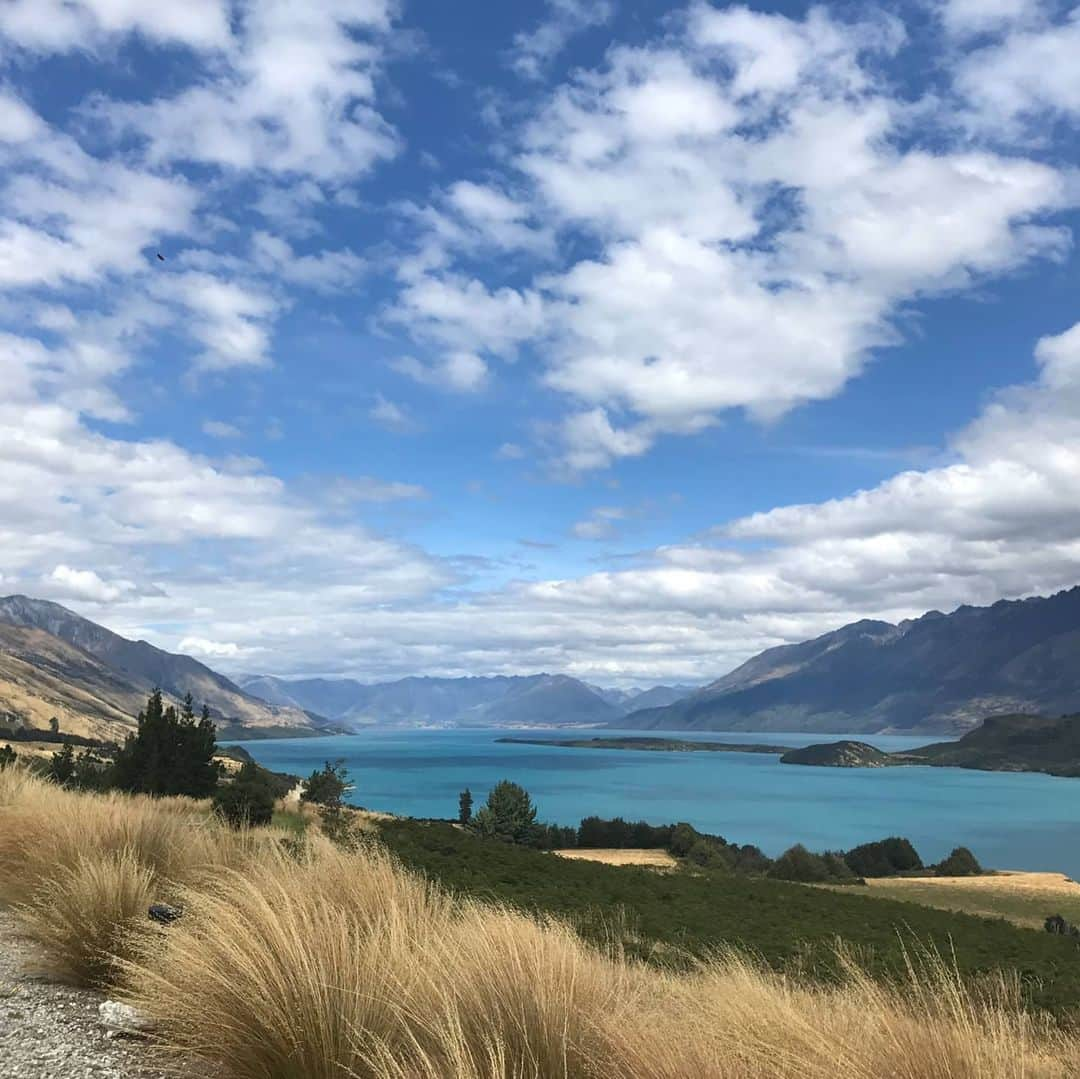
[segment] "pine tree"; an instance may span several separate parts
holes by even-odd
[[[535,845],[541,841],[543,829],[536,821],[536,809],[524,787],[503,779],[489,793],[486,803],[472,818],[472,828],[480,835],[525,845]]]
[[[179,714],[173,706],[165,707],[160,689],[155,689],[148,699],[146,708],[139,714],[137,732],[129,737],[117,756],[112,771],[112,785],[124,790],[155,795],[184,795],[199,798],[211,795],[217,786],[218,768],[213,759],[216,748],[215,729],[205,705],[199,721],[194,719],[194,707],[190,694],[186,697]]]
[[[459,823],[464,826],[469,825],[472,815],[473,798],[470,789],[466,788],[459,794]]]

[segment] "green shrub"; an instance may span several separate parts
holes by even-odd
[[[74,776],[75,768],[74,753],[71,744],[65,744],[59,751],[52,754],[48,770],[48,775],[54,782],[65,786],[71,784]]]
[[[688,862],[698,867],[713,869],[729,869],[730,866],[720,845],[714,841],[703,837],[698,839],[690,848],[686,856]]]
[[[300,796],[301,800],[324,806],[340,806],[348,785],[348,773],[342,761],[334,763],[327,761],[322,771],[314,771],[305,783],[304,788]]]
[[[685,822],[679,822],[672,829],[670,841],[670,852],[677,857],[685,857],[700,837],[699,833],[692,826]]]
[[[261,826],[269,824],[273,816],[275,797],[275,792],[259,773],[264,771],[252,762],[246,762],[231,783],[219,786],[213,798],[213,808],[218,815],[236,829],[245,826]]]
[[[802,844],[796,844],[779,856],[772,864],[767,875],[775,879],[804,883],[821,883],[830,880],[830,868],[821,855],[810,852]]]
[[[934,867],[935,873],[940,876],[972,876],[982,874],[983,870],[979,862],[968,848],[962,846],[954,848],[948,857],[944,859]]]
[[[923,863],[917,852],[908,839],[900,837],[890,837],[885,839],[860,845],[847,852],[844,857],[848,866],[857,877],[875,878],[893,876],[899,873],[923,869]]]

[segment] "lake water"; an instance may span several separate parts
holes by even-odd
[[[421,817],[456,817],[458,793],[468,785],[479,807],[492,784],[507,777],[528,789],[544,821],[568,825],[590,815],[663,823],[683,821],[737,843],[755,843],[772,857],[798,841],[816,850],[844,848],[889,835],[907,835],[927,862],[940,859],[955,845],[968,845],[987,867],[1062,871],[1080,880],[1080,780],[1037,775],[923,767],[846,769],[783,765],[774,756],[743,753],[620,751],[497,743],[500,736],[555,739],[644,732],[470,730],[375,730],[348,737],[248,741],[241,744],[269,769],[307,775],[328,760],[345,759],[356,788],[351,800],[368,808]],[[819,734],[693,732],[684,736],[697,740],[802,745],[845,737]],[[928,742],[927,737],[871,736],[866,739],[884,750],[910,748]],[[678,738],[679,732],[654,732]]]

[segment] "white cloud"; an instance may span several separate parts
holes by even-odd
[[[585,540],[598,540],[610,538],[615,534],[616,522],[623,520],[626,516],[626,512],[618,507],[596,507],[587,518],[573,524],[571,531],[575,537]]]
[[[543,358],[543,380],[572,399],[557,464],[571,470],[603,467],[619,456],[642,454],[660,434],[696,432],[734,408],[768,421],[801,404],[834,396],[863,369],[875,349],[900,340],[893,321],[905,303],[922,296],[963,288],[1039,258],[1060,258],[1071,238],[1053,217],[1076,199],[1061,171],[1046,163],[975,147],[952,136],[954,118],[920,104],[925,140],[912,137],[912,106],[896,99],[880,63],[904,44],[900,22],[880,14],[842,23],[816,7],[803,19],[697,4],[678,35],[654,46],[612,48],[602,69],[580,73],[550,96],[509,146],[511,168],[469,194],[478,204],[500,206],[504,221],[541,221],[592,253],[506,285],[488,284],[454,262],[467,245],[446,225],[409,266],[391,318],[419,338],[461,352],[511,358],[528,348]],[[447,221],[442,207],[421,219]]]
[[[1022,23],[1031,23],[1040,21],[1045,11],[1043,0],[942,0],[939,6],[943,22],[949,33],[959,37],[965,37],[999,30]]]
[[[1039,140],[1046,134],[1045,113],[1055,113],[1073,120],[1080,114],[1080,65],[1075,61],[1080,49],[1080,9],[1074,8],[1058,22],[1042,21],[1013,28],[1001,40],[963,55],[956,73],[956,87],[972,111],[972,121],[991,137],[1001,138],[1026,121],[1030,122],[1033,136]]]
[[[404,407],[385,397],[380,393],[376,393],[374,402],[368,414],[371,419],[381,426],[401,432],[406,432],[414,430],[416,426],[415,422]]]
[[[393,369],[421,384],[435,385],[462,392],[473,392],[482,388],[487,381],[488,369],[484,361],[473,352],[451,352],[432,363],[425,363],[413,357],[402,357],[392,363]]]
[[[196,202],[195,192],[181,179],[157,176],[114,161],[97,159],[85,153],[74,140],[51,129],[23,103],[7,94],[0,102],[0,124],[6,136],[0,143],[0,164],[3,168],[2,192],[4,209],[0,215],[0,287],[11,288],[91,283],[104,274],[128,274],[147,269],[144,250],[165,236],[188,228]]]
[[[526,453],[523,447],[516,443],[510,442],[504,442],[498,448],[495,455],[498,460],[519,460],[525,457]]]
[[[204,163],[231,170],[308,175],[318,180],[340,182],[352,179],[397,151],[397,136],[375,108],[375,83],[381,58],[381,40],[390,27],[393,6],[390,0],[322,0],[318,3],[294,4],[286,0],[267,0],[245,7],[233,39],[205,78],[174,95],[147,104],[102,101],[95,112],[114,129],[142,139],[150,162],[186,161]]]
[[[182,638],[177,647],[181,653],[217,659],[234,659],[248,652],[233,642],[219,642],[199,637],[190,636]]]
[[[269,362],[270,321],[279,309],[276,300],[257,287],[198,272],[169,274],[158,282],[155,293],[185,307],[190,318],[184,322],[186,330],[205,350],[196,360],[197,367],[206,370],[224,370],[237,367],[263,366]]]
[[[428,492],[423,486],[401,482],[387,482],[368,476],[339,478],[331,484],[326,493],[326,500],[337,505],[346,505],[359,502],[385,503],[395,501],[428,498]]]
[[[222,439],[233,439],[242,437],[242,431],[234,425],[223,421],[211,420],[207,420],[202,423],[201,428],[203,433],[213,438]]]
[[[115,601],[126,593],[133,591],[135,586],[129,581],[106,582],[94,570],[78,570],[63,564],[58,564],[42,583],[46,592],[60,597],[78,599],[99,603],[107,603]]]
[[[155,43],[168,44],[176,43],[202,49],[225,47],[229,41],[229,6],[226,0],[186,0],[182,3],[162,3],[149,5],[140,0],[6,0],[0,11],[0,33],[21,47],[42,52],[62,52],[95,48],[116,37],[136,33]]]
[[[615,11],[614,0],[548,0],[546,17],[532,29],[518,33],[515,37],[509,60],[514,71],[524,78],[535,79],[540,78],[546,69],[574,36],[589,29],[603,25],[610,21]]]

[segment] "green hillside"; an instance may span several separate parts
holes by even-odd
[[[450,825],[400,819],[382,823],[380,834],[402,861],[455,890],[482,898],[507,902],[525,910],[555,914],[572,919],[586,937],[605,942],[613,928],[633,953],[657,962],[679,963],[723,944],[739,945],[757,952],[776,967],[800,961],[826,977],[833,968],[832,949],[837,936],[865,957],[877,973],[902,973],[904,960],[901,939],[933,945],[945,955],[954,950],[959,968],[967,973],[1014,968],[1022,975],[1033,1003],[1059,1010],[1080,1006],[1080,949],[1073,940],[1015,927],[1009,923],[864,896],[856,889],[834,892],[759,878],[732,875],[672,873],[567,860],[550,854],[474,837]]]

